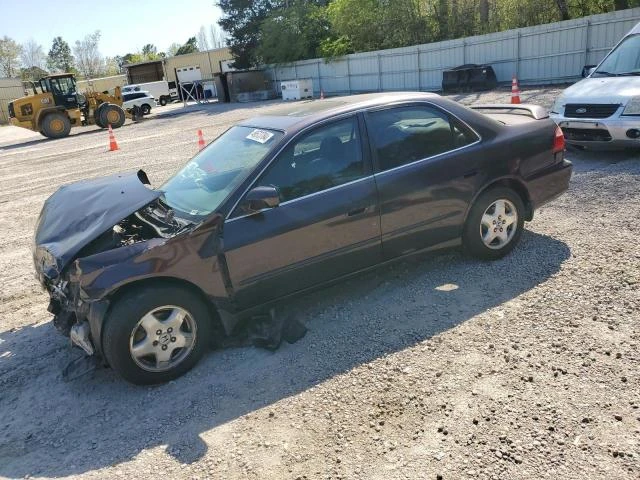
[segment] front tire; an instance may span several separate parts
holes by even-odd
[[[100,112],[100,121],[105,129],[110,125],[114,128],[118,128],[122,126],[125,122],[126,118],[124,110],[120,106],[113,104],[104,104]]]
[[[45,137],[54,139],[63,138],[69,135],[71,128],[70,119],[65,114],[58,112],[54,112],[46,115],[42,122],[40,131]]]
[[[171,286],[135,289],[117,300],[105,321],[103,337],[103,346],[106,359],[113,369],[129,382],[141,385],[155,384],[170,381],[182,375],[192,368],[202,356],[210,343],[211,333],[211,321],[208,310],[201,300],[189,290]]]
[[[490,189],[479,196],[472,207],[465,225],[463,235],[463,246],[468,253],[480,259],[491,260],[500,258],[508,254],[517,244],[521,237],[524,224],[525,208],[521,197],[511,189],[503,187]]]
[[[142,113],[144,115],[148,115],[151,111],[151,106],[147,104],[143,104],[141,107]]]
[[[163,96],[159,98],[159,104],[162,106],[166,106],[168,102],[167,97]]]

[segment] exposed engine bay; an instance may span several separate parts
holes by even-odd
[[[81,258],[108,250],[130,245],[155,238],[171,238],[193,224],[189,221],[176,217],[173,210],[167,207],[159,198],[155,201],[125,218],[91,242],[78,253],[77,257]]]
[[[146,206],[128,216],[100,235],[81,249],[75,257],[81,259],[107,251],[129,246],[152,239],[168,239],[183,231],[193,224],[187,220],[176,217],[173,210],[169,208],[158,198]],[[64,334],[70,336],[74,344],[78,345],[89,354],[93,354],[93,348],[89,339],[89,328],[87,322],[79,321],[87,313],[83,311],[83,304],[78,300],[77,286],[71,282],[69,269],[65,269],[56,281],[46,281],[44,286],[50,293],[51,300],[49,310],[54,316],[54,325]]]

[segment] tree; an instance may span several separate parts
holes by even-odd
[[[200,52],[201,51],[206,51],[210,49],[207,34],[204,26],[201,26],[199,31],[196,37],[197,39],[197,46]]]
[[[152,44],[147,44],[143,46],[142,51],[142,55],[147,59],[152,60],[157,58],[158,54],[156,46]]]
[[[225,46],[226,42],[224,33],[220,27],[216,24],[210,24],[209,29],[210,39],[212,48],[221,48]]]
[[[561,20],[569,20],[571,17],[569,13],[569,8],[566,0],[556,0],[556,2],[559,12],[560,12]]]
[[[291,0],[284,6],[270,12],[261,27],[262,32],[260,44],[258,48],[257,55],[261,62],[269,64],[276,63],[284,63],[304,59],[313,58],[321,55],[321,45],[323,40],[329,36],[330,26],[325,6],[326,2],[317,2],[301,0]]]
[[[112,76],[121,74],[121,69],[118,63],[118,57],[106,57],[104,63],[104,67],[103,74],[107,76]]]
[[[24,68],[35,67],[40,69],[44,69],[46,62],[46,58],[42,46],[37,43],[34,39],[30,39],[22,45],[22,49],[20,57]]]
[[[188,39],[186,43],[181,46],[176,52],[175,55],[181,55],[185,54],[194,53],[198,51],[196,37],[192,37]]]
[[[71,49],[68,43],[62,39],[62,37],[58,36],[53,39],[52,46],[48,54],[47,61],[47,65],[50,71],[55,72],[71,72],[74,68],[74,59],[71,53]]]
[[[168,48],[166,54],[167,57],[171,57],[176,55],[177,51],[180,49],[181,45],[176,42],[173,42]]]
[[[98,29],[94,33],[86,35],[84,39],[80,41],[76,41],[73,50],[76,58],[78,71],[86,78],[92,78],[104,72],[104,60],[98,48],[101,33]]]
[[[234,68],[249,68],[258,65],[257,51],[261,38],[261,26],[271,11],[281,3],[274,0],[218,0],[217,4],[224,14],[218,23],[223,30],[228,33],[228,42],[234,61]]]
[[[350,50],[356,52],[399,47],[421,43],[431,40],[431,36],[426,26],[425,18],[421,15],[418,0],[334,0],[327,6],[327,12],[334,33],[343,43],[346,39],[350,45]]]
[[[0,41],[0,76],[9,77],[13,77],[18,73],[17,69],[19,64],[18,58],[19,59],[22,49],[20,45],[12,39],[5,35]]]
[[[480,27],[482,28],[487,26],[489,21],[489,0],[480,0],[479,3],[480,23]]]

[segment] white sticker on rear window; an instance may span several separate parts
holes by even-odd
[[[246,138],[263,144],[269,141],[274,135],[273,133],[265,130],[258,129],[254,129]]]

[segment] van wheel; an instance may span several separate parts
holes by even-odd
[[[166,106],[168,102],[166,97],[165,96],[161,96],[159,100],[159,104],[162,106]]]
[[[71,123],[69,119],[65,114],[58,112],[54,112],[46,115],[41,124],[41,133],[46,137],[55,139],[65,137],[69,135],[71,128]]]
[[[463,235],[463,245],[466,251],[477,258],[489,260],[500,258],[508,254],[517,244],[521,236],[524,224],[524,216],[525,210],[523,202],[519,195],[511,189],[503,187],[498,187],[489,190],[481,194],[472,207],[465,225]]]
[[[124,111],[120,106],[113,104],[104,104],[100,112],[100,121],[103,125],[103,129],[110,125],[114,128],[119,128],[124,124],[125,120],[125,115]]]
[[[193,293],[185,289],[172,286],[156,286],[135,289],[117,300],[105,321],[103,340],[104,351],[106,359],[113,369],[125,379],[135,384],[155,384],[169,381],[178,377],[190,370],[202,356],[210,344],[211,334],[211,321],[208,310],[201,300]]]

